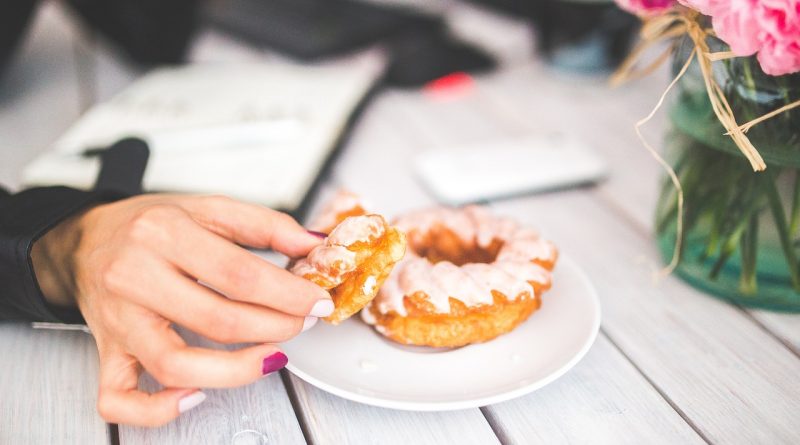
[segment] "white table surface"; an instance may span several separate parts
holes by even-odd
[[[318,196],[321,201],[340,185],[360,193],[388,215],[434,202],[410,175],[410,154],[431,148],[553,131],[569,132],[591,143],[613,165],[610,179],[598,187],[504,200],[490,204],[497,211],[539,228],[584,268],[599,291],[604,316],[600,334],[591,351],[572,371],[547,387],[519,399],[478,409],[436,413],[403,412],[352,403],[314,388],[285,371],[238,390],[209,390],[209,400],[173,423],[157,429],[110,427],[95,413],[97,360],[92,337],[82,332],[44,332],[19,323],[0,323],[0,444],[151,444],[303,443],[338,444],[716,443],[800,443],[800,316],[746,309],[708,297],[672,276],[654,283],[651,272],[660,265],[652,236],[651,218],[660,169],[636,140],[631,123],[647,113],[666,83],[666,71],[618,90],[608,89],[603,80],[559,73],[535,61],[511,64],[493,75],[478,78],[474,92],[451,100],[434,100],[413,91],[388,91],[379,96],[369,107]],[[108,97],[141,74],[123,63],[101,42],[92,41],[58,5],[48,3],[39,13],[30,35],[0,90],[0,183],[15,187],[20,167],[61,134],[91,103]],[[235,59],[267,56],[207,31],[195,47],[193,59]],[[647,135],[657,142],[664,125],[663,112],[648,128]],[[454,7],[451,2],[442,1],[439,7]]]

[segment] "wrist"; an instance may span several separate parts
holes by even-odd
[[[75,294],[74,254],[79,245],[82,234],[80,221],[86,212],[84,211],[61,222],[46,233],[33,244],[31,251],[31,260],[36,278],[40,289],[47,302],[52,305],[64,307],[76,307]]]

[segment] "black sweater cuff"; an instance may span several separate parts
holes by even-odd
[[[4,195],[0,192],[0,319],[8,319],[71,323],[82,323],[83,319],[77,308],[63,308],[48,304],[39,287],[33,267],[30,254],[34,242],[62,221],[91,205],[124,198],[120,194],[104,191],[83,191],[60,186],[52,187],[32,188],[13,195]]]

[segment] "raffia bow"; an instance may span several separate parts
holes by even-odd
[[[673,169],[643,136],[640,128],[651,119],[662,105],[668,93],[685,74],[693,60],[697,59],[712,108],[719,121],[738,148],[750,163],[755,172],[766,170],[767,166],[762,157],[746,135],[747,131],[755,125],[800,105],[800,100],[791,103],[739,126],[721,87],[713,77],[712,62],[737,57],[731,51],[719,52],[711,52],[706,39],[714,34],[712,30],[703,27],[701,20],[702,16],[696,11],[679,6],[660,15],[642,18],[643,23],[640,33],[641,40],[609,80],[613,86],[648,75],[669,59],[676,47],[674,40],[678,37],[686,35],[692,40],[694,47],[681,69],[662,94],[655,106],[647,116],[636,123],[635,128],[638,137],[651,154],[667,172],[677,192],[677,220],[675,249],[671,261],[661,272],[662,277],[669,274],[678,266],[683,235],[683,218],[684,196],[680,181]],[[637,68],[637,64],[646,50],[659,43],[673,39],[672,44],[651,62],[642,68]]]

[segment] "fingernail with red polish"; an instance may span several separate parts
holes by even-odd
[[[308,233],[321,239],[323,239],[327,238],[328,235],[324,233],[316,231],[311,230],[307,230]]]
[[[265,375],[279,370],[285,367],[288,362],[288,357],[284,353],[280,352],[276,352],[264,358],[262,364],[262,374]]]

